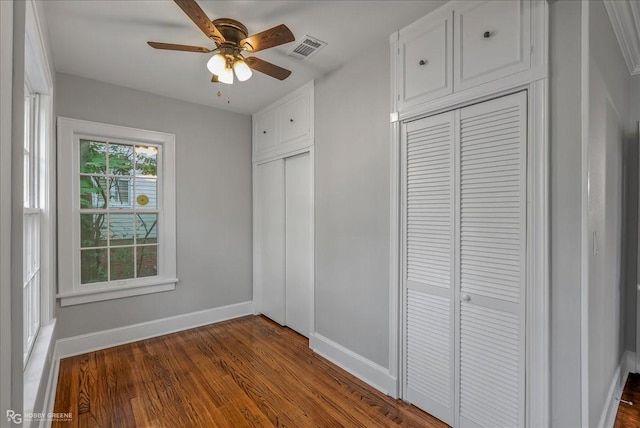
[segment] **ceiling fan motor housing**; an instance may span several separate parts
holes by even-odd
[[[234,44],[239,46],[240,41],[247,38],[248,32],[247,28],[241,23],[233,19],[227,18],[220,18],[212,21],[212,23],[215,25],[226,40],[225,44],[226,43]]]

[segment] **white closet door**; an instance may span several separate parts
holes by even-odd
[[[286,242],[286,325],[308,338],[310,327],[310,315],[311,243],[311,206],[310,153],[306,153],[285,159]]]
[[[257,165],[258,230],[254,232],[260,234],[259,245],[259,257],[257,279],[260,283],[261,296],[257,297],[258,310],[271,319],[283,325],[285,324],[285,213],[284,160],[279,160]]]
[[[404,381],[405,398],[419,407],[449,424],[453,424],[454,414],[454,337],[453,332],[454,248],[454,112],[407,123],[404,135],[404,194],[406,211],[405,216],[404,280],[406,293],[405,370]]]
[[[526,234],[526,92],[516,94],[459,110],[459,244],[459,270],[460,304],[457,308],[459,324],[459,369],[457,382],[459,386],[459,427],[513,427],[524,426],[524,353],[525,347],[524,321]]]

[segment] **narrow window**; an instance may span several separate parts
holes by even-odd
[[[26,85],[25,90],[24,168],[23,197],[24,202],[23,219],[23,341],[23,360],[25,367],[28,360],[40,327],[41,275],[41,234],[40,230],[42,213],[40,202],[40,190],[38,185],[42,166],[41,152],[39,141],[40,136],[38,123],[39,119],[39,96]]]

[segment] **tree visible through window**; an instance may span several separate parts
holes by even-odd
[[[176,206],[175,135],[167,133],[58,117],[58,246],[59,280],[58,296],[61,306],[72,305],[174,290],[178,281],[176,259]]]
[[[80,283],[85,284],[154,276],[158,275],[158,158],[160,147],[146,144],[136,144],[80,139],[79,151],[80,167],[80,260]]]

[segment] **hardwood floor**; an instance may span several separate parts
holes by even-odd
[[[624,387],[623,393],[621,397],[622,400],[619,405],[614,426],[614,428],[640,428],[640,374],[631,373],[628,378]],[[634,403],[630,405],[628,402]]]
[[[260,316],[250,316],[68,358],[61,361],[54,412],[73,414],[70,422],[55,421],[52,427],[273,427],[412,427],[435,428],[448,427],[444,423],[412,406],[384,395],[311,351],[305,338]]]

